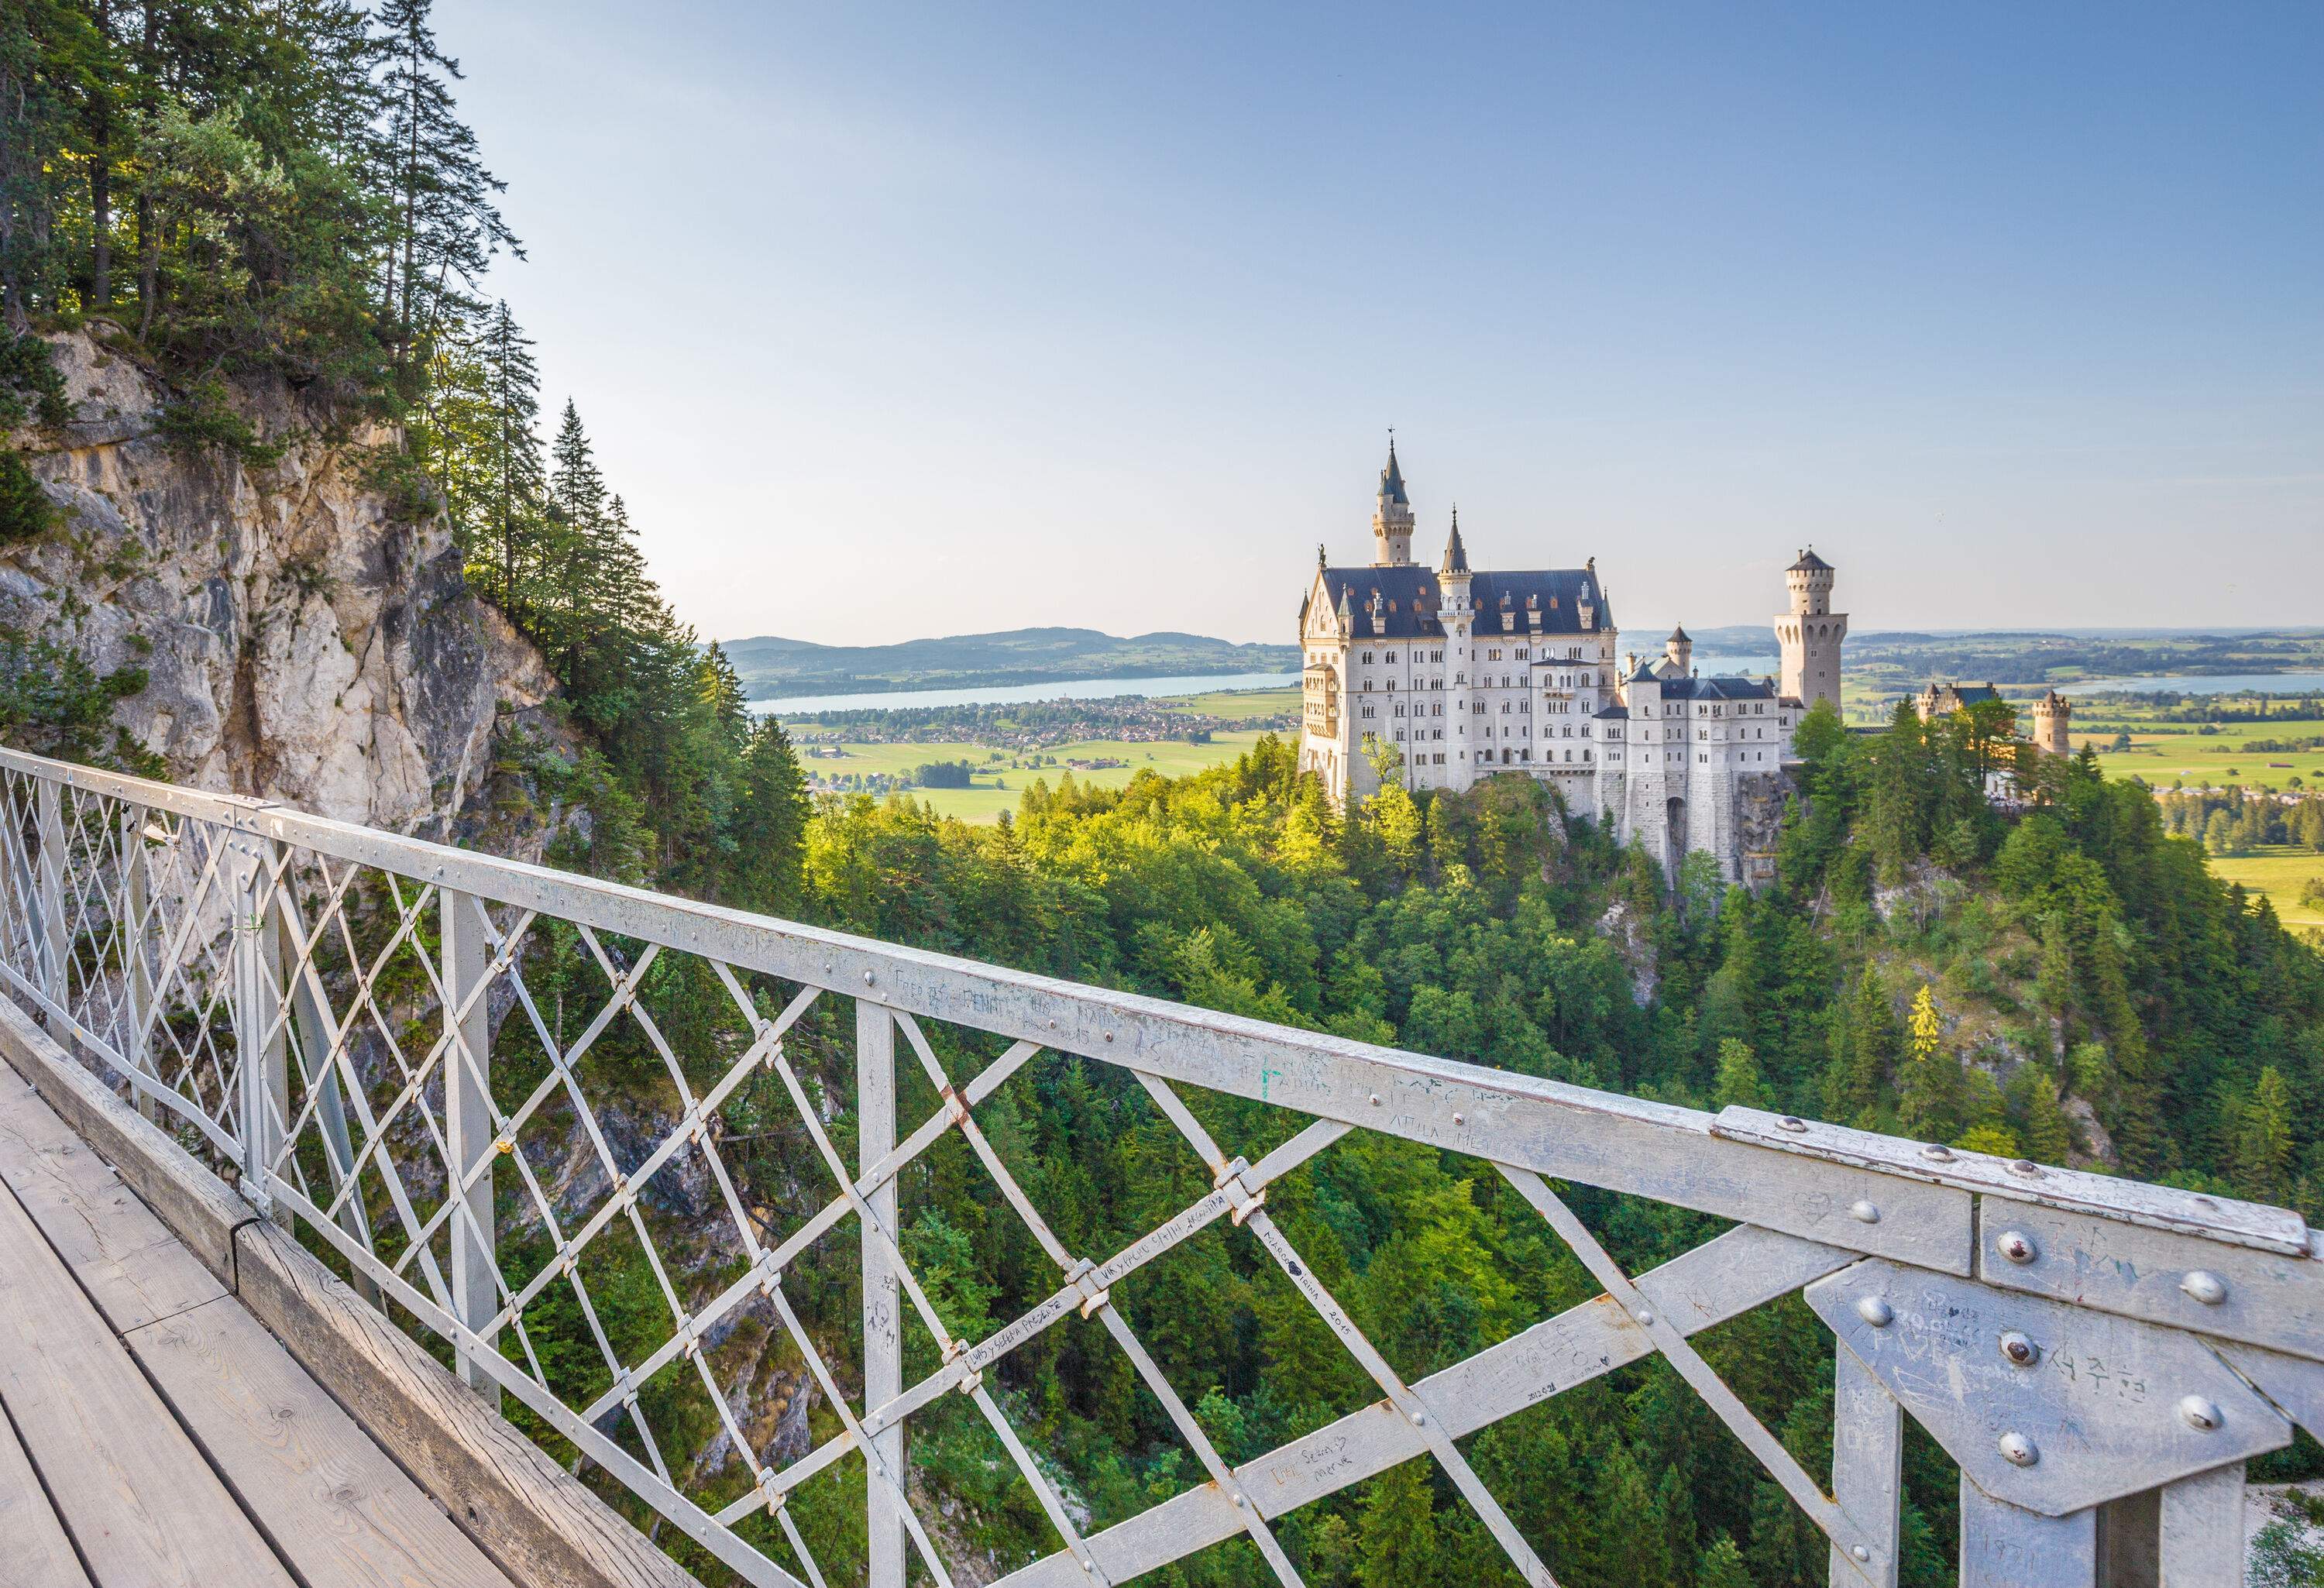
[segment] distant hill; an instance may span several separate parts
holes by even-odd
[[[1296,670],[1301,656],[1296,646],[1237,643],[1181,632],[1157,632],[1125,638],[1082,628],[1047,627],[918,640],[880,647],[828,646],[772,635],[723,642],[723,648],[753,700],[808,693],[861,693],[953,688],[991,688],[1069,680]]]

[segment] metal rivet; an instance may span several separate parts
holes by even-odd
[[[1875,1224],[1880,1221],[1880,1212],[1877,1205],[1868,1200],[1859,1199],[1853,1204],[1849,1210],[1851,1216],[1863,1223]]]
[[[1382,1100],[1379,1094],[1375,1092],[1369,1094],[1369,1102],[1371,1106],[1380,1106]]]
[[[1248,1509],[1249,1503],[1247,1496],[1242,1492],[1239,1491],[1233,1496],[1234,1502],[1238,1509]]]
[[[2031,1263],[2038,1254],[2038,1250],[2033,1241],[2022,1233],[2013,1230],[2004,1232],[1998,1238],[1997,1244],[2003,1256],[2014,1263],[2022,1264]]]
[[[2219,1427],[2223,1420],[2222,1409],[2214,1402],[2199,1395],[2189,1395],[2177,1403],[2180,1414],[2190,1426],[2201,1431],[2212,1431]]]
[[[1457,1126],[1464,1123],[1464,1115],[1461,1113],[1456,1111],[1452,1117],[1452,1122]]]
[[[2206,1306],[2218,1306],[2223,1303],[2227,1294],[2227,1286],[2220,1277],[2208,1270],[2190,1270],[2181,1282],[2181,1288],[2192,1298]]]
[[[2039,1452],[2033,1441],[2022,1434],[2013,1431],[2003,1434],[1998,1442],[1998,1449],[2006,1460],[2019,1467],[2031,1467],[2039,1461]]]
[[[1412,1414],[1411,1422],[1416,1426],[1425,1426],[1426,1422],[1425,1412],[1416,1411]]]
[[[1803,1131],[1807,1129],[1805,1122],[1796,1116],[1786,1115],[1780,1118],[1778,1122],[1779,1127],[1788,1131],[1797,1132]]]
[[[863,983],[868,986],[874,984],[875,978],[873,971],[866,970],[862,974]]]
[[[1641,1307],[1635,1316],[1637,1323],[1642,1326],[1651,1326],[1655,1321],[1655,1316],[1650,1308]]]
[[[1106,1030],[1102,1034],[1103,1040],[1110,1043],[1114,1040],[1114,1033],[1110,1030]]]
[[[1954,1156],[1950,1149],[1941,1144],[1929,1144],[1922,1148],[1922,1156],[1932,1161],[1942,1162],[1951,1162]]]
[[[1999,1338],[1999,1349],[2006,1360],[2018,1366],[2030,1366],[2037,1362],[2041,1355],[2040,1347],[2023,1333],[2013,1331],[2004,1333]]]
[[[2008,1167],[2011,1173],[2029,1177],[2042,1177],[2043,1170],[2030,1159],[2020,1159],[2012,1162]]]
[[[1859,1563],[1868,1562],[1870,1558],[1870,1552],[1868,1547],[1862,1545],[1857,1545],[1850,1547],[1850,1556]]]
[[[1858,1300],[1856,1309],[1859,1316],[1869,1325],[1876,1328],[1885,1328],[1894,1321],[1893,1307],[1882,1297],[1876,1296],[1866,1296]]]

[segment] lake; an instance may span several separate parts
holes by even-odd
[[[1194,695],[1222,690],[1278,688],[1298,683],[1297,673],[1257,673],[1155,678],[1072,680],[1005,687],[895,691],[784,697],[752,701],[747,708],[755,715],[801,716],[830,711],[894,709],[1137,696],[1160,697]]]
[[[2287,672],[2228,675],[2181,675],[2084,680],[2057,686],[2061,693],[2172,691],[2198,695],[2255,692],[2282,694],[2324,693],[2324,671],[2291,671]]]

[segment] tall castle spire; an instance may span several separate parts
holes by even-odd
[[[1388,460],[1381,472],[1372,526],[1375,540],[1375,566],[1409,566],[1414,516],[1395,448],[1394,435],[1391,429]]]

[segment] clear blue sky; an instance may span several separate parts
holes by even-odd
[[[1595,554],[1626,624],[1757,621],[1778,605],[1781,567],[1810,539],[1836,563],[1857,627],[2324,623],[2324,5],[1743,5],[1276,6],[614,5],[599,0],[442,0],[437,25],[530,258],[494,280],[540,342],[549,402],[576,397],[668,593],[705,634],[863,642],[1047,623],[1287,640],[1316,543],[1361,561],[1385,426],[1394,424],[1432,557],[1453,501],[1482,566],[1570,566]]]

